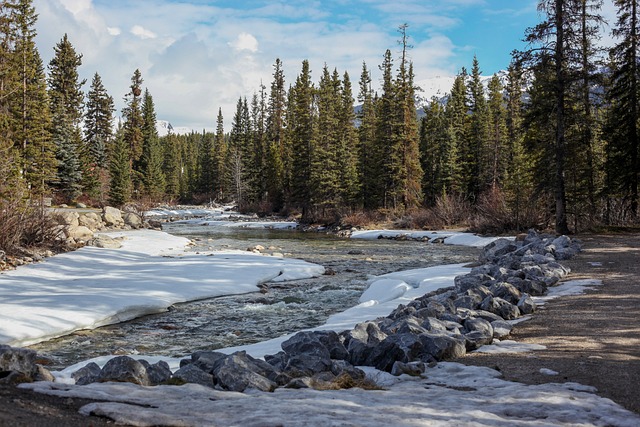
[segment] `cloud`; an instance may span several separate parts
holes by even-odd
[[[241,32],[238,36],[235,41],[234,41],[229,44],[238,51],[248,51],[254,53],[258,51],[258,42],[256,38],[252,35],[245,32]]]
[[[157,35],[153,32],[139,25],[135,25],[131,28],[130,32],[134,35],[142,39],[153,39],[157,38]]]

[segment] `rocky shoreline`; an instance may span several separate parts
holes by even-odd
[[[569,272],[558,261],[568,259],[579,251],[579,244],[567,237],[542,236],[533,231],[517,240],[499,239],[483,249],[477,266],[467,274],[456,278],[454,287],[420,297],[405,306],[401,305],[388,316],[359,324],[352,330],[339,333],[327,331],[300,332],[282,344],[282,351],[274,355],[267,355],[264,360],[253,358],[244,351],[228,355],[213,351],[196,352],[182,361],[179,371],[172,372],[164,361],[154,364],[124,356],[114,358],[102,368],[95,364],[89,364],[73,374],[77,384],[110,381],[124,381],[144,385],[196,383],[220,390],[246,391],[250,389],[272,391],[279,387],[320,389],[366,385],[364,372],[355,366],[372,366],[396,375],[405,374],[419,375],[424,372],[426,365],[458,357],[509,334],[512,326],[508,321],[533,312],[536,308],[531,296],[541,295]],[[0,383],[10,383],[52,379],[35,351],[1,346],[0,351]]]

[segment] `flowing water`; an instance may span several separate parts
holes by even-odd
[[[174,305],[166,312],[92,330],[84,330],[32,346],[35,350],[51,358],[55,364],[50,368],[60,368],[97,356],[116,354],[150,354],[174,357],[183,357],[197,350],[208,350],[254,343],[323,324],[330,315],[356,305],[369,277],[395,271],[445,264],[469,262],[477,259],[478,250],[474,248],[410,241],[345,239],[329,234],[283,230],[232,229],[183,223],[169,223],[164,226],[164,231],[193,239],[196,244],[191,250],[198,251],[239,249],[244,250],[260,245],[267,249],[263,253],[278,253],[323,265],[328,273],[321,277],[280,283],[266,283],[253,293],[220,297]]]

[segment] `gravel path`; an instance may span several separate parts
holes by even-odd
[[[531,384],[554,382],[575,382],[596,387],[600,396],[606,397],[634,412],[640,413],[640,320],[640,234],[584,235],[578,237],[583,243],[583,252],[573,259],[562,263],[573,269],[568,279],[596,278],[603,281],[604,286],[599,286],[583,295],[564,297],[551,301],[530,320],[519,324],[512,332],[511,339],[521,342],[545,345],[547,349],[529,353],[498,355],[476,353],[465,356],[456,361],[467,364],[488,366],[500,370],[506,379]],[[552,376],[540,373],[543,367],[559,373]]]

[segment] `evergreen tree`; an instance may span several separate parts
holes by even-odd
[[[232,196],[240,209],[244,209],[247,201],[246,196],[248,185],[247,179],[249,151],[248,146],[250,137],[249,126],[249,117],[247,99],[242,97],[238,99],[235,115],[233,119],[232,126],[227,153],[227,171],[228,175],[227,180],[229,188],[232,190]]]
[[[442,179],[443,183],[444,193],[451,195],[454,194],[464,194],[465,189],[464,184],[465,180],[463,166],[463,147],[466,145],[468,116],[469,109],[467,96],[466,81],[467,74],[464,67],[461,72],[455,79],[452,88],[451,93],[446,105],[445,113],[447,124],[447,144],[443,151],[443,174]]]
[[[311,79],[311,73],[308,60],[303,60],[302,69],[291,92],[290,113],[288,121],[291,137],[291,146],[292,156],[291,173],[292,177],[291,186],[291,201],[292,205],[301,209],[303,219],[307,220],[313,214],[310,210],[312,193],[311,178],[314,137],[314,88]]]
[[[617,22],[612,34],[620,41],[611,50],[610,55],[613,69],[608,96],[610,110],[607,114],[607,194],[629,199],[630,212],[633,217],[638,217],[638,185],[640,178],[640,132],[638,128],[640,121],[640,70],[639,66],[640,56],[640,5],[638,0],[616,0],[617,14]],[[607,217],[611,216],[608,202]]]
[[[447,178],[451,171],[448,167],[457,165],[457,156],[451,152],[452,146],[448,131],[449,127],[444,107],[440,99],[433,98],[425,108],[425,115],[421,121],[420,134],[420,141],[421,165],[424,172],[422,186],[426,204],[430,206],[435,205],[437,197],[447,192]],[[450,155],[454,160],[450,164],[449,160]]]
[[[156,117],[155,108],[152,96],[147,89],[145,89],[142,107],[143,127],[142,125],[143,152],[141,160],[142,186],[143,194],[156,201],[160,200],[164,194],[165,184],[165,177],[162,169],[163,159],[162,148],[160,144],[156,126]]]
[[[110,175],[109,198],[109,203],[116,207],[120,207],[130,201],[132,191],[130,153],[128,144],[124,138],[124,128],[120,127],[116,133],[112,149],[109,154],[109,167]]]
[[[486,167],[487,163],[484,158],[489,148],[487,145],[487,125],[489,121],[484,88],[481,78],[481,72],[479,68],[479,63],[476,56],[474,56],[470,79],[468,88],[469,92],[470,109],[469,122],[469,129],[463,151],[464,161],[464,172],[466,183],[466,192],[472,199],[476,199],[481,192],[486,188],[491,170]]]
[[[277,58],[274,67],[273,79],[271,84],[267,108],[266,127],[267,161],[266,168],[266,178],[267,184],[268,200],[274,210],[276,211],[281,209],[284,203],[284,193],[286,185],[285,169],[285,165],[289,165],[287,143],[285,135],[285,120],[287,108],[287,94],[285,86],[285,80],[282,62]]]
[[[48,189],[48,182],[55,180],[57,162],[55,158],[55,147],[50,138],[51,118],[48,106],[49,101],[46,88],[46,82],[43,64],[34,42],[36,34],[35,27],[37,16],[31,0],[17,0],[12,9],[12,19],[15,25],[15,42],[12,66],[18,71],[18,84],[11,96],[11,109],[13,116],[15,141],[20,148],[22,161],[21,170],[33,195],[43,195]]]
[[[165,177],[165,194],[170,200],[175,201],[180,197],[180,184],[182,171],[181,152],[181,146],[179,137],[173,133],[169,133],[166,137],[164,137],[162,145],[164,153],[163,160],[163,173]]]
[[[480,184],[495,191],[503,182],[506,165],[505,155],[506,125],[506,110],[504,104],[503,86],[498,76],[494,74],[489,82],[488,87],[489,94],[487,105],[487,141],[485,154],[483,157],[485,166],[483,175],[484,181]]]
[[[50,105],[53,123],[52,137],[56,147],[56,157],[58,161],[56,186],[67,202],[71,201],[81,194],[83,185],[83,170],[89,171],[90,167],[87,160],[83,165],[83,148],[80,127],[80,121],[83,115],[83,101],[84,95],[81,88],[85,81],[80,81],[77,68],[82,64],[82,55],[77,54],[66,34],[63,38],[54,48],[55,54],[49,64],[49,91]]]
[[[358,169],[359,182],[361,183],[361,193],[360,198],[365,209],[371,209],[377,205],[377,195],[380,191],[377,187],[379,183],[377,174],[379,173],[379,166],[382,162],[382,155],[376,151],[376,110],[373,90],[371,84],[371,74],[364,62],[359,82],[359,89],[358,100],[361,104],[357,117],[359,122],[358,133],[359,148]]]
[[[113,124],[114,100],[107,92],[98,73],[94,73],[90,89],[87,95],[86,110],[84,122],[85,132],[85,141],[92,163],[99,168],[103,168],[107,166],[107,162],[106,151],[113,137],[113,133],[112,128]]]
[[[213,186],[216,198],[222,201],[227,197],[227,189],[225,181],[226,171],[227,144],[225,139],[223,115],[221,109],[219,109],[216,122],[216,130],[214,148],[215,156],[214,154],[215,165],[214,184]]]
[[[200,164],[200,181],[198,190],[200,193],[213,195],[214,191],[215,173],[215,169],[214,134],[203,131],[201,141],[201,146],[199,150],[200,158],[199,160]]]
[[[266,201],[268,185],[266,180],[267,172],[267,157],[268,149],[266,137],[267,101],[266,87],[261,83],[259,94],[254,93],[251,104],[251,147],[249,151],[250,161],[249,170],[253,172],[248,176],[249,194],[248,198],[254,202],[261,202]]]
[[[136,69],[131,79],[130,92],[126,94],[124,99],[126,104],[122,111],[123,121],[124,139],[129,148],[130,157],[132,166],[134,187],[139,188],[141,177],[141,167],[140,160],[142,156],[143,148],[143,138],[142,129],[144,121],[142,114],[141,107],[142,84],[143,80],[140,71]]]
[[[358,172],[358,159],[360,151],[358,135],[355,125],[356,118],[353,106],[354,102],[351,82],[348,72],[345,72],[343,76],[340,104],[338,114],[337,166],[341,185],[341,195],[342,203],[352,208],[357,207],[360,190],[360,184]]]

